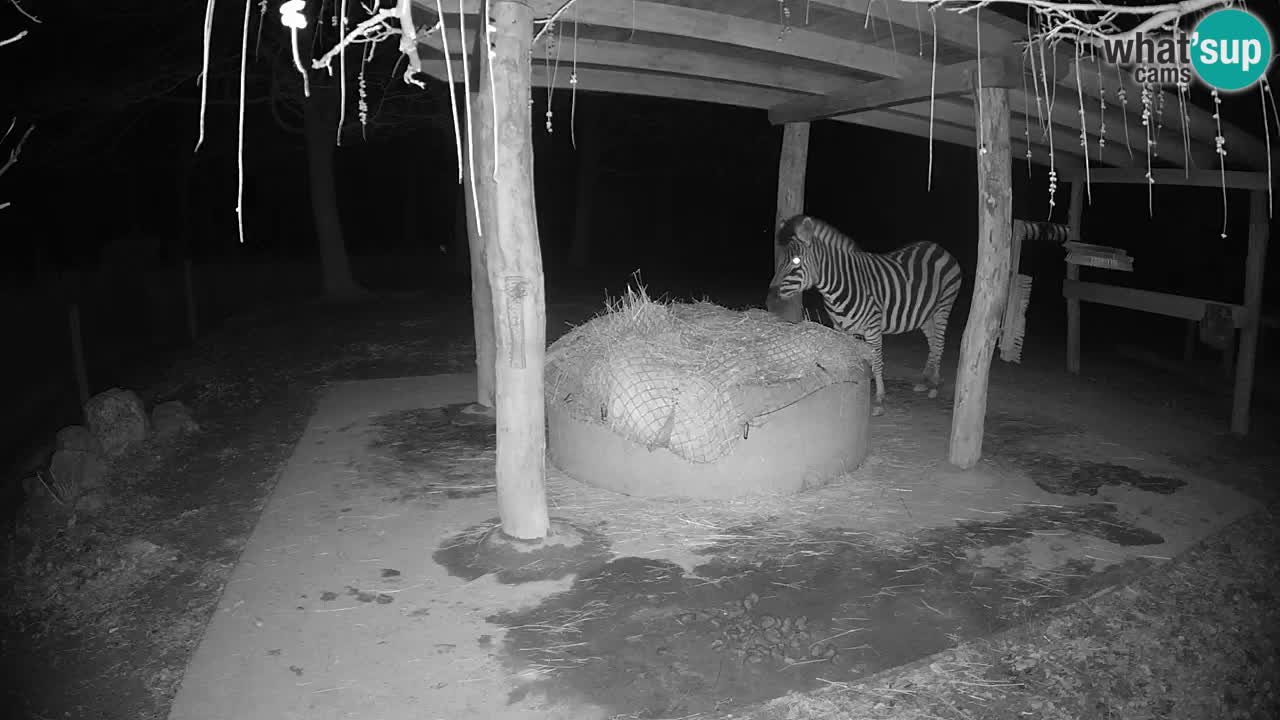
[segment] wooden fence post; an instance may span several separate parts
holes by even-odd
[[[1250,193],[1250,216],[1248,246],[1245,277],[1244,302],[1245,323],[1241,329],[1234,388],[1231,427],[1232,432],[1239,435],[1248,435],[1250,420],[1250,405],[1253,386],[1256,354],[1260,331],[1263,286],[1269,228],[1267,191],[1255,190]]]

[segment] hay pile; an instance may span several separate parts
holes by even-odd
[[[664,447],[691,462],[710,463],[724,456],[762,417],[833,383],[859,379],[871,355],[864,341],[814,323],[792,324],[762,310],[734,311],[709,303],[663,303],[650,300],[643,289],[629,289],[623,298],[609,302],[605,313],[567,333],[548,349],[546,372],[546,399],[549,409],[561,408],[577,419],[597,423],[648,449]]]

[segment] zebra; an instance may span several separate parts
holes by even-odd
[[[1063,245],[1070,240],[1071,232],[1069,226],[1063,224],[1044,221],[1033,221],[1014,219],[1012,223],[1014,237],[1026,241],[1034,241],[1045,242],[1057,245]],[[1014,268],[1015,273],[1018,268]]]
[[[811,288],[819,290],[835,328],[863,336],[872,349],[872,367],[876,389],[872,415],[882,415],[884,397],[882,335],[922,331],[930,348],[921,381],[912,389],[936,399],[941,380],[940,369],[948,319],[962,282],[962,272],[955,258],[935,242],[919,241],[884,254],[861,251],[855,242],[830,224],[802,213],[780,223],[775,240],[786,251],[769,287],[784,301]]]

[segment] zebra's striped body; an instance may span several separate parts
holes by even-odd
[[[780,224],[777,241],[787,252],[770,285],[783,300],[812,288],[819,291],[836,328],[863,336],[872,349],[872,367],[876,388],[873,414],[881,415],[884,396],[882,336],[920,330],[928,341],[929,351],[923,374],[923,382],[915,386],[915,392],[929,391],[929,397],[936,397],[940,379],[940,366],[949,316],[962,282],[961,270],[955,258],[937,244],[923,240],[884,254],[861,251],[854,241],[832,226],[811,216],[798,215]]]
[[[1032,221],[1013,219],[1013,235],[1020,238],[1024,241],[1032,241],[1047,242],[1059,245],[1065,244],[1070,238],[1070,228],[1066,225],[1042,221]]]

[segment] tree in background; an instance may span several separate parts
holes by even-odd
[[[77,36],[77,57],[106,59],[101,64],[67,63],[38,64],[26,76],[20,104],[56,142],[44,143],[31,156],[32,162],[70,174],[85,163],[146,174],[141,159],[125,155],[125,140],[147,132],[147,124],[179,108],[200,140],[179,146],[175,184],[184,224],[191,206],[190,187],[197,164],[228,153],[227,143],[209,143],[206,134],[226,135],[226,123],[213,124],[210,116],[241,108],[241,12],[210,13],[211,44],[204,88],[202,81],[201,20],[212,5],[204,0],[121,0],[107,5],[50,6],[46,25],[90,27],[95,31]],[[398,57],[392,52],[361,54],[342,68],[346,75],[310,70],[305,84],[293,62],[289,30],[281,26],[275,2],[254,3],[246,58],[243,106],[249,122],[270,119],[285,133],[301,139],[307,158],[307,183],[326,296],[342,298],[362,293],[352,275],[341,221],[335,163],[336,146],[412,133],[426,125],[441,124],[437,86],[406,87],[394,72]],[[341,11],[360,12],[341,0],[313,5],[301,48],[325,46],[333,40],[315,35],[338,32]],[[251,169],[255,161],[251,147],[240,159]],[[341,102],[343,89],[347,94],[345,109]],[[27,39],[33,51],[40,44]]]

